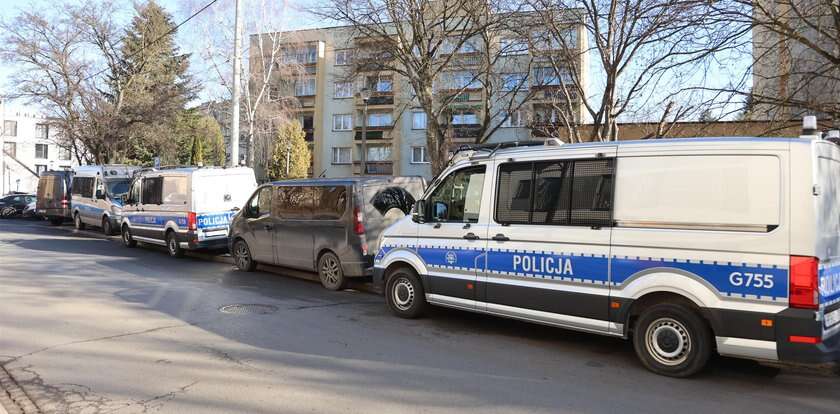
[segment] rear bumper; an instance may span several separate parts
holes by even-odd
[[[190,250],[229,250],[229,241],[228,237],[216,237],[202,240],[198,240],[197,234],[193,231],[178,234],[178,240],[182,248]]]
[[[815,364],[826,363],[837,363],[840,359],[840,330],[835,326],[831,335],[824,337],[822,322],[817,320],[815,311],[802,309],[787,309],[776,315],[777,350],[780,361]],[[821,338],[817,344],[791,342],[791,336]]]

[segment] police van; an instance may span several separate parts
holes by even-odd
[[[186,250],[227,248],[229,223],[257,186],[253,170],[246,167],[225,168],[221,167],[172,167],[174,168],[145,169],[137,173],[130,184],[130,189],[125,198],[120,230],[123,242],[127,247],[135,247],[138,241],[166,246],[170,256],[181,257]]]
[[[421,315],[428,304],[490,314],[576,330],[631,339],[642,364],[653,372],[671,376],[690,376],[703,368],[712,353],[758,360],[814,363],[837,362],[840,354],[840,146],[814,136],[795,138],[701,138],[591,143],[564,145],[555,139],[509,147],[479,147],[459,153],[416,204],[412,214],[385,230],[375,261],[374,281],[384,289],[387,306],[399,317],[412,318]]]
[[[112,235],[115,229],[119,229],[122,212],[122,196],[127,193],[130,180],[134,172],[138,167],[123,165],[93,165],[76,167],[74,174],[74,183],[71,193],[71,213],[76,229],[83,230],[87,225],[100,227],[106,235]]]

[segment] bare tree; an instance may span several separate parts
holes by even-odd
[[[385,77],[404,83],[412,91],[405,102],[394,102],[398,116],[410,107],[419,107],[427,114],[426,145],[429,150],[433,174],[445,168],[448,153],[456,143],[485,142],[517,111],[528,102],[533,92],[528,86],[532,56],[515,52],[516,43],[499,44],[500,37],[512,32],[516,22],[510,20],[515,15],[503,12],[499,4],[482,0],[329,0],[313,12],[317,17],[347,25],[348,47],[354,49],[354,63],[346,76],[350,79],[361,78],[362,87],[375,88],[376,80]]]
[[[552,115],[567,129],[572,141],[601,141],[618,139],[616,124],[621,119],[633,119],[634,112],[641,111],[658,118],[664,131],[667,125],[699,108],[686,99],[674,99],[678,94],[686,90],[684,83],[691,73],[704,70],[703,64],[718,55],[743,44],[743,38],[750,28],[727,19],[717,2],[697,0],[528,0],[536,18],[526,28],[543,27],[535,32],[523,33],[537,49],[550,50],[542,55],[545,63],[555,72],[548,78],[557,79],[556,94],[560,108],[570,108],[577,102],[583,106],[585,119],[577,119],[561,110]],[[587,43],[581,42],[569,36],[569,15],[576,16],[583,26]],[[590,69],[573,66],[585,60],[577,59],[581,54],[593,56],[594,64]],[[581,123],[592,123],[587,136],[580,136]],[[662,109],[650,112],[649,104]],[[591,76],[594,82],[587,82],[586,76]]]

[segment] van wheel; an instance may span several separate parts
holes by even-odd
[[[103,217],[102,222],[102,229],[103,233],[107,236],[109,236],[113,235],[113,230],[111,222],[109,218],[107,217]]]
[[[133,248],[137,246],[137,241],[133,238],[131,234],[130,229],[127,225],[123,225],[121,231],[122,239],[123,243],[126,247]]]
[[[174,231],[169,230],[171,231],[167,232],[166,239],[167,248],[169,255],[173,257],[180,258],[184,256],[184,249],[181,248]]]
[[[64,219],[60,217],[53,217],[49,219],[49,223],[54,226],[59,226],[63,224]]]
[[[318,262],[318,272],[321,283],[326,289],[336,291],[344,289],[347,282],[342,270],[339,258],[332,252],[327,252],[322,254]]]
[[[640,316],[634,330],[633,341],[636,353],[646,368],[657,374],[674,377],[686,377],[696,374],[706,366],[712,352],[711,331],[703,319],[695,312],[685,306],[663,302],[646,309]]]
[[[251,272],[255,270],[257,263],[253,259],[251,255],[250,250],[246,242],[242,240],[237,240],[234,244],[232,253],[235,265],[240,271]]]
[[[80,230],[84,230],[86,226],[85,225],[81,220],[80,215],[78,212],[74,214],[74,223],[75,229]]]
[[[425,312],[427,305],[424,288],[419,278],[415,272],[410,269],[401,267],[392,272],[388,277],[385,292],[386,302],[389,308],[396,316],[409,319],[420,317]]]

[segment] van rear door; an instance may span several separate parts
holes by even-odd
[[[840,198],[840,147],[828,141],[814,141],[814,179],[816,198],[816,223],[817,239],[816,254],[819,259],[819,296],[820,308],[824,315],[823,322],[824,336],[829,336],[840,332]]]
[[[415,201],[421,198],[425,189],[424,180],[420,177],[395,177],[389,182],[379,182],[364,184],[362,188],[363,213],[365,230],[365,236],[368,247],[368,251],[372,254],[379,250],[379,237],[385,229],[409,213]]]

